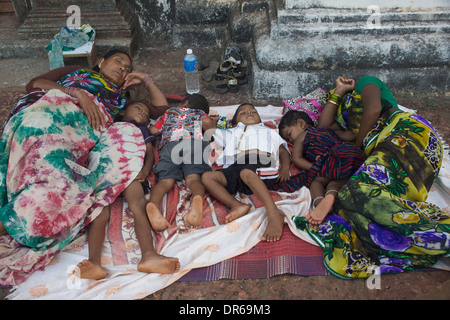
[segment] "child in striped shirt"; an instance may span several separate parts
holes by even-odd
[[[339,190],[356,170],[364,163],[366,157],[362,150],[358,148],[353,144],[342,141],[336,132],[328,128],[316,128],[306,112],[290,110],[282,118],[280,122],[279,129],[280,135],[287,141],[293,144],[292,157],[292,162],[299,168],[308,171],[305,176],[305,185],[310,186],[310,190],[313,201],[313,209],[305,218],[313,227],[317,227],[331,210],[335,199]]]

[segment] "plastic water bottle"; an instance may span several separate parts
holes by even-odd
[[[192,49],[187,49],[187,53],[185,57],[184,58],[184,62],[185,78],[186,90],[188,94],[194,94],[199,92],[200,90],[199,86],[198,65],[196,56],[193,53]]]

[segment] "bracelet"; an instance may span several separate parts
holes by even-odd
[[[151,77],[150,74],[148,74],[144,77],[143,81],[146,86],[150,85],[151,83],[155,83]]]
[[[321,196],[320,196],[318,197],[317,197],[314,199],[312,205],[314,209],[316,206],[315,204],[316,200],[325,198]]]
[[[333,100],[330,99],[326,102],[329,103],[330,103],[339,107],[341,105],[339,103]]]
[[[329,99],[333,99],[337,102],[340,103],[342,99],[342,97],[336,94],[329,94]]]
[[[343,99],[341,98],[343,97],[338,94],[334,93],[330,93],[330,96],[334,95],[335,96],[339,98],[339,99]]]
[[[77,93],[78,93],[80,89],[78,88],[70,87],[66,87],[64,91],[64,92],[72,97],[75,97]]]
[[[326,197],[330,192],[336,192],[336,194],[340,191],[336,190],[332,189],[333,190],[328,190],[325,194]]]

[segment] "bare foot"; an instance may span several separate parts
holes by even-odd
[[[186,224],[192,226],[196,228],[200,228],[202,226],[203,218],[203,197],[199,195],[197,195],[193,197],[191,208],[191,211],[186,214],[185,220]]]
[[[325,198],[320,201],[316,207],[305,216],[306,221],[308,222],[313,229],[317,229],[319,224],[321,224],[333,207],[335,198],[332,196],[326,196]]]
[[[284,218],[280,210],[279,212],[279,209],[277,214],[268,214],[268,224],[266,228],[265,232],[262,237],[261,240],[269,242],[274,242],[280,240],[282,234],[284,222]]]
[[[107,276],[107,272],[100,264],[94,263],[89,260],[84,260],[77,265],[79,269],[79,277],[83,279],[90,279],[97,280],[105,278]],[[78,275],[78,270],[74,270],[73,273]]]
[[[152,227],[154,231],[160,232],[165,230],[171,226],[169,222],[163,217],[159,209],[154,203],[150,202],[146,205],[146,212]]]
[[[138,271],[148,273],[153,273],[170,274],[179,271],[180,267],[180,263],[178,259],[179,258],[167,257],[157,254],[153,254],[146,256],[148,257],[143,256],[137,267]]]
[[[228,214],[225,218],[225,222],[228,223],[229,223],[245,215],[250,211],[251,207],[251,205],[242,203],[241,205],[231,208],[230,212]]]

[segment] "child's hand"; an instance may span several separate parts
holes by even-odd
[[[290,175],[289,168],[282,168],[281,170],[280,168],[280,173],[278,179],[277,177],[277,182],[285,182],[290,179]]]
[[[219,122],[220,116],[219,114],[210,114],[212,115],[208,115],[212,118],[214,127],[218,126],[217,125],[218,120]]]

